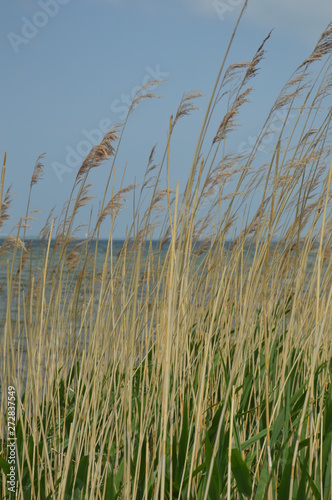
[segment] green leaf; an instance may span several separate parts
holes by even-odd
[[[296,500],[301,500],[305,498],[306,496],[306,471],[308,466],[309,458],[309,453],[307,452],[303,465],[301,462],[301,469],[302,473],[301,477],[297,494]]]
[[[292,445],[288,450],[287,458],[286,461],[278,490],[278,498],[281,500],[288,498],[289,496],[290,483],[292,467],[292,462],[294,450],[294,445]]]
[[[75,488],[82,489],[87,486],[86,485],[87,474],[89,462],[89,457],[90,456],[86,455],[81,458],[78,469],[76,481]]]
[[[141,455],[141,460],[140,458],[141,463],[140,466],[138,484],[139,482],[139,487],[141,487],[144,489],[145,478],[146,474],[146,458],[147,446],[146,438],[144,438],[142,446]]]
[[[277,442],[282,441],[281,434],[282,429],[284,428],[285,422],[285,416],[283,410],[282,410],[277,417],[273,426],[273,429],[271,439],[271,447],[273,447]]]
[[[114,487],[113,475],[113,471],[111,470],[110,470],[107,475],[106,485],[105,492],[105,498],[111,500],[115,500],[117,495]]]
[[[75,489],[74,492],[73,497],[72,495],[71,500],[82,500],[83,496],[82,498],[82,491],[79,489]]]
[[[324,494],[324,500],[328,500],[330,496],[330,490],[331,478],[331,474],[328,473],[328,471],[325,475],[325,480],[323,488]],[[327,471],[331,470],[331,455],[330,453],[328,460],[327,459],[325,470]]]
[[[219,486],[219,477],[218,470],[216,464],[214,460],[211,479],[210,488],[209,490],[212,494],[212,498],[219,498],[221,492]],[[209,439],[208,432],[206,435],[205,444],[206,464],[207,470],[207,474],[208,474],[210,467],[213,455],[213,447]]]
[[[73,463],[71,462],[69,466],[68,471],[67,480],[65,490],[65,494],[70,496],[70,498],[71,498],[73,483]]]
[[[200,464],[193,472],[192,477],[193,479],[197,474],[206,468],[206,464],[204,463]]]
[[[260,500],[264,498],[265,498],[265,492],[269,479],[269,477],[268,464],[266,459],[261,470],[259,482],[257,487],[256,492],[254,499],[256,500]]]
[[[124,466],[124,459],[122,459],[115,478],[114,483],[117,491],[119,491],[123,478]]]
[[[258,433],[243,443],[241,447],[243,451],[244,450],[251,447],[254,443],[262,438],[266,436],[267,431],[268,430],[264,429]]]
[[[186,457],[187,449],[189,434],[189,428],[188,417],[187,404],[184,404],[183,411],[183,419],[181,435],[179,443],[178,466],[177,472],[178,472],[176,476],[179,481],[184,470],[184,466]]]
[[[306,474],[309,481],[310,486],[313,494],[316,500],[320,500],[321,498],[321,497],[320,493],[313,480],[309,474],[308,471]]]
[[[2,469],[5,475],[9,474],[10,470],[10,465],[4,458],[0,456],[0,469]]]
[[[237,485],[240,493],[246,497],[250,497],[252,492],[252,483],[248,467],[242,458],[241,454],[239,450],[233,447],[231,455],[231,466],[232,472],[236,480]]]

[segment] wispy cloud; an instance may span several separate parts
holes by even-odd
[[[169,0],[169,4],[168,4],[162,0],[140,0],[139,2],[136,0],[86,0],[87,2],[92,3],[101,3],[108,4],[132,11],[141,11],[150,16],[155,16],[161,14],[165,11],[167,7],[171,10],[170,7],[174,8],[175,0]]]
[[[268,29],[275,28],[279,30],[285,30],[299,37],[304,41],[311,45],[332,19],[332,5],[330,0],[249,0],[245,19],[255,25],[264,27]],[[166,2],[162,0],[126,0],[88,0],[108,3],[125,8],[140,10],[151,16],[155,16],[172,13],[177,17],[180,11],[184,14],[183,9],[196,15],[208,18],[234,18],[238,16],[245,0],[170,0]]]
[[[310,34],[317,36],[317,32],[321,32],[332,19],[332,7],[331,0],[317,0],[314,2],[311,0],[249,0],[246,14],[246,18],[251,22],[269,28],[275,27],[279,29],[285,28],[294,32],[304,38]],[[218,9],[224,9],[225,15],[236,15],[239,11],[244,2],[239,0],[182,0],[185,4],[195,12],[202,15],[209,16],[218,16]]]

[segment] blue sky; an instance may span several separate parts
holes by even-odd
[[[12,191],[15,196],[11,209],[12,218],[3,229],[1,235],[8,234],[25,211],[29,185],[35,162],[39,154],[46,152],[44,178],[33,189],[31,208],[42,210],[31,223],[30,235],[36,235],[42,227],[51,208],[56,205],[58,214],[69,195],[78,167],[89,147],[108,126],[122,120],[135,88],[154,76],[164,78],[167,84],[155,90],[164,98],[142,102],[131,117],[116,167],[118,184],[127,162],[125,183],[141,183],[151,148],[157,142],[156,160],[160,160],[164,149],[170,114],[175,113],[183,93],[193,89],[201,90],[205,96],[199,102],[201,110],[183,120],[175,134],[171,157],[171,185],[175,186],[178,178],[183,188],[188,175],[194,147],[210,92],[213,87],[220,63],[242,4],[241,0],[153,0],[2,0],[0,8],[1,43],[0,48],[1,71],[0,76],[0,155],[7,151],[6,187],[13,183]],[[240,143],[257,134],[275,98],[293,71],[312,50],[321,33],[332,18],[331,0],[252,0],[249,5],[235,40],[228,63],[252,58],[265,35],[274,28],[260,72],[254,81],[255,91],[236,140]],[[92,172],[90,180],[93,184],[92,192],[96,197],[95,214],[102,195],[108,168],[107,164]],[[115,237],[122,238],[131,219],[131,210],[122,212],[115,230]],[[83,210],[75,222],[87,222],[88,212]],[[221,116],[217,116],[215,126],[219,123]]]

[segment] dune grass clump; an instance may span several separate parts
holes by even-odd
[[[115,253],[113,235],[118,214],[135,187],[131,185],[114,190],[118,152],[128,119],[140,101],[156,97],[152,90],[158,82],[149,82],[137,93],[124,123],[109,131],[99,145],[94,146],[78,171],[69,200],[57,221],[52,211],[36,243],[25,236],[30,217],[30,195],[43,173],[43,157],[38,158],[32,177],[26,213],[15,232],[0,247],[1,290],[0,343],[1,360],[0,465],[0,492],[7,499],[8,450],[6,387],[16,387],[16,479],[18,498],[196,499],[331,498],[332,486],[332,371],[331,148],[331,111],[330,107],[332,28],[329,24],[315,48],[282,89],[252,149],[239,153],[230,149],[228,141],[242,107],[248,102],[252,88],[250,84],[265,53],[266,38],[251,60],[226,67],[228,47],[204,118],[184,193],[169,183],[171,141],[179,119],[195,110],[199,92],[186,93],[170,121],[165,149],[156,164],[156,147],[151,152],[132,222],[120,251]],[[85,240],[77,239],[76,213],[91,202],[91,171],[105,161],[109,167],[109,175],[95,224],[90,219]],[[0,226],[6,222],[10,213],[11,193],[5,190],[5,157],[1,180]],[[212,117],[226,106],[211,142],[208,132]],[[272,130],[276,111],[283,110],[287,119],[280,131]],[[110,229],[100,266],[101,226]],[[261,146],[267,136],[270,152],[262,157]]]

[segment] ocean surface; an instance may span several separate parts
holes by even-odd
[[[43,259],[47,249],[47,245],[45,242],[41,245],[39,239],[29,240],[29,251],[22,270],[18,275],[19,264],[22,252],[20,248],[17,249],[16,257],[13,264],[13,247],[5,251],[4,238],[0,238],[0,326],[3,324],[4,314],[8,305],[7,290],[8,276],[13,275],[15,284],[13,288],[15,292],[11,297],[11,302],[10,307],[12,315],[17,314],[17,298],[19,294],[22,299],[23,293],[27,294],[31,284],[31,278],[33,277],[35,286],[42,279]],[[96,276],[101,275],[103,268],[107,250],[108,240],[99,240],[96,256]],[[54,240],[52,240],[50,246],[48,269],[48,284],[50,284],[52,269],[56,267],[60,253],[60,249],[54,250]],[[169,247],[169,243],[164,244],[159,252],[160,241],[156,240],[151,242],[153,250],[160,263],[165,257]],[[113,263],[115,264],[122,249],[124,244],[124,240],[114,240],[112,243],[112,253]],[[247,266],[250,266],[254,257],[254,246],[248,246],[244,251],[244,258]],[[313,269],[314,263],[317,253],[317,244],[309,256],[307,270],[309,278]],[[71,270],[72,286],[79,273],[83,262],[81,257],[73,272]],[[92,241],[88,253],[91,257],[88,267],[92,268],[94,260],[95,248],[95,242]],[[200,254],[195,252],[195,262],[194,267],[197,269],[206,253],[204,252]],[[67,256],[71,252],[78,243],[84,244],[84,240],[76,240],[68,245]],[[130,266],[134,264],[135,255],[134,251],[128,261],[127,275],[130,276]],[[231,259],[231,253],[227,251],[232,243],[227,241],[225,244],[225,255],[226,260]],[[149,243],[146,243],[145,253],[147,254]],[[143,252],[142,267],[144,267],[144,254]],[[18,293],[18,287],[20,287],[21,294]],[[11,273],[11,266],[13,265],[13,273]],[[109,255],[108,267],[110,263],[110,257]],[[199,248],[200,242],[195,249]]]
[[[29,252],[23,252],[27,257],[22,271],[18,273],[20,259],[22,254],[21,249],[17,248],[17,257],[13,260],[13,248],[6,249],[5,239],[0,239],[0,339],[3,334],[6,318],[10,312],[11,320],[15,325],[15,332],[24,331],[23,324],[23,310],[22,303],[27,297],[31,288],[32,279],[35,287],[43,281],[43,260],[47,250],[46,243],[40,244],[40,240],[29,240]],[[98,288],[100,284],[98,277],[102,272],[106,256],[108,240],[99,240],[96,256],[96,263],[95,304],[98,304]],[[47,277],[45,291],[45,299],[47,304],[52,284],[52,271],[59,261],[59,249],[54,249],[54,241],[51,241],[50,248]],[[26,376],[26,360],[27,345],[23,335],[19,332],[13,340],[14,346],[18,346],[21,353],[20,373],[16,375],[25,382]],[[74,286],[83,263],[82,257],[76,262],[76,266],[71,272],[71,281],[67,284],[66,295],[64,289],[62,295],[63,305],[65,306],[70,291]],[[153,241],[151,244],[154,251],[155,258],[159,260],[159,266],[163,261],[169,246],[168,242],[159,250],[161,241]],[[124,244],[124,240],[115,240],[112,244],[112,258],[115,266]],[[309,256],[307,268],[307,278],[308,282],[314,266],[317,250],[317,245]],[[254,255],[254,247],[244,248],[244,259],[250,268]],[[131,273],[130,269],[136,259],[134,250],[126,263],[126,279],[130,280]],[[206,254],[194,251],[195,256],[194,269],[198,269],[199,265]],[[92,258],[89,265],[92,270],[95,251],[95,242],[92,243],[88,253]],[[76,240],[68,245],[67,257],[78,243],[84,244],[84,240]],[[225,243],[225,259],[229,260],[233,257],[229,251],[231,243]],[[12,274],[14,282],[10,287],[12,292],[8,298],[8,277]],[[138,294],[145,294],[147,284],[142,283]],[[223,266],[221,262],[220,270],[216,269],[212,272],[222,272]],[[322,274],[323,278],[327,266],[326,262]],[[149,245],[147,242],[145,250],[146,257]],[[143,251],[142,268],[144,268],[144,253]],[[1,395],[1,379],[0,381],[0,399]],[[30,302],[26,300],[27,308]],[[67,339],[70,344],[72,339]],[[45,336],[51,340],[51,336]],[[1,364],[5,361],[3,357]],[[3,351],[2,356],[6,356]],[[86,303],[87,297],[84,297]],[[109,256],[108,267],[110,262]],[[11,270],[13,265],[13,273]]]

